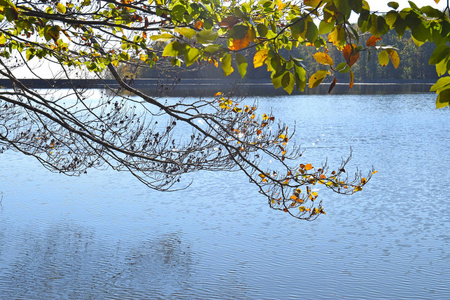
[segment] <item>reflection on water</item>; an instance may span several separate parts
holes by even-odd
[[[2,271],[0,278],[3,299],[31,299],[40,297],[59,299],[82,299],[89,295],[93,295],[97,298],[122,299],[135,299],[150,296],[161,299],[176,293],[180,293],[188,288],[192,256],[190,250],[190,246],[183,243],[179,233],[163,235],[158,238],[131,244],[120,241],[105,240],[98,236],[91,230],[72,224],[53,224],[44,231],[40,231],[35,228],[27,228],[17,233],[21,238],[13,248],[5,239],[5,235],[1,235]]]
[[[332,168],[353,148],[353,165],[367,171],[373,164],[379,172],[362,192],[351,197],[331,195],[323,200],[327,215],[314,222],[301,222],[268,208],[263,198],[237,173],[196,173],[193,185],[185,191],[164,194],[149,190],[125,174],[92,171],[79,178],[69,178],[46,172],[34,161],[11,152],[0,154],[0,191],[4,194],[0,214],[0,299],[326,299],[449,299],[450,266],[450,157],[447,153],[450,145],[449,110],[434,110],[433,94],[409,94],[411,95],[323,96],[283,97],[260,100],[261,113],[274,108],[275,113],[289,123],[297,122],[297,141],[306,150],[302,158],[315,165],[327,158]]]

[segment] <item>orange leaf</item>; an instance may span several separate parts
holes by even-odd
[[[196,30],[200,30],[203,26],[203,21],[199,20],[195,22],[194,27]]]
[[[259,135],[263,132],[260,130],[261,129],[257,130],[257,135]]]
[[[366,45],[370,47],[370,46],[374,47],[375,46],[377,41],[382,39],[381,38],[381,37],[372,36],[367,40]]]
[[[306,170],[311,170],[313,168],[312,164],[307,164],[305,167]]]
[[[342,51],[344,57],[348,65],[351,66],[358,60],[359,56],[359,52],[357,52],[355,44],[346,44],[344,47],[344,49]]]
[[[354,74],[350,69],[350,78],[349,89],[353,89],[352,88],[354,85]]]
[[[242,49],[248,47],[253,40],[254,37],[253,32],[250,28],[249,30],[242,39],[233,39],[232,44],[233,45],[229,47],[231,51],[232,50],[237,51]]]

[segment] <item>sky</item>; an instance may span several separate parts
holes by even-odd
[[[396,0],[398,1],[393,0],[389,1],[371,0],[366,0],[369,4],[371,8],[371,10],[375,11],[386,12],[390,10],[390,9],[387,5],[387,3],[391,2],[391,1],[399,3],[400,7],[398,8],[401,8],[410,7],[408,1],[409,0]],[[447,4],[447,0],[440,0],[438,4],[436,4],[434,0],[413,0],[414,3],[419,7],[425,6],[429,5],[436,8],[443,9],[445,8]]]

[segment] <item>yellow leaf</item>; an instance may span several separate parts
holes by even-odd
[[[326,53],[322,52],[318,52],[313,55],[313,56],[316,61],[321,64],[326,65],[333,65],[333,59]]]
[[[386,49],[387,53],[388,53],[392,63],[394,66],[394,68],[398,68],[400,61],[399,55],[398,54],[395,50],[391,49]]]
[[[382,51],[378,54],[378,58],[380,65],[384,67],[384,66],[388,65],[389,61],[389,55],[387,51],[385,50],[383,51]]]
[[[256,52],[256,53],[253,59],[254,67],[257,68],[263,65],[268,56],[269,50],[267,49],[263,49]]]
[[[321,0],[304,0],[303,3],[304,1],[304,5],[309,6],[315,8],[319,5],[320,2],[321,4]]]
[[[328,41],[332,43],[336,46],[338,47],[343,45],[345,42],[345,32],[342,26],[336,26],[333,31],[329,33],[328,37]]]
[[[144,61],[144,62],[148,59],[148,55],[141,53],[140,56],[140,60]]]
[[[310,193],[315,197],[319,196],[318,195],[318,194],[319,193],[315,192]]]
[[[363,185],[367,183],[367,180],[364,176],[361,180],[361,184]]]
[[[58,3],[57,6],[57,11],[62,14],[65,14],[66,12],[66,8],[62,3]]]
[[[297,196],[293,195],[290,197],[291,200],[295,201],[299,198]]]
[[[306,210],[304,206],[300,206],[299,209],[302,213],[303,212]]]
[[[276,0],[276,3],[278,7],[278,10],[280,10],[284,9],[287,5],[285,2],[284,4],[282,0]]]
[[[375,171],[372,172],[372,175],[377,173],[379,172],[375,170]]]
[[[435,0],[435,2],[437,5],[440,1],[441,0]]]
[[[310,77],[308,86],[310,87],[308,88],[315,88],[320,85],[325,78],[327,76],[328,72],[327,70],[319,70]]]

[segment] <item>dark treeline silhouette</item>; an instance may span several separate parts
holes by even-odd
[[[391,63],[383,68],[378,61],[378,55],[379,51],[370,51],[364,50],[360,52],[360,57],[356,64],[352,67],[355,78],[355,82],[406,82],[410,81],[423,82],[430,82],[435,81],[438,77],[434,66],[428,65],[428,60],[436,46],[428,42],[417,48],[412,38],[410,31],[406,31],[401,39],[392,31],[385,35],[382,40],[377,42],[377,46],[386,45],[395,46],[400,57],[400,65],[396,70]],[[138,77],[143,78],[151,78],[160,77],[169,73],[175,73],[181,78],[211,79],[216,78],[222,80],[240,80],[240,76],[238,72],[234,72],[229,76],[224,78],[222,69],[219,62],[219,67],[204,61],[199,64],[195,64],[189,68],[177,67],[145,69],[138,73]],[[315,61],[313,55],[317,50],[313,47],[301,46],[293,50],[297,56],[303,57],[305,66],[309,76],[317,70],[326,68]],[[259,79],[266,81],[270,78],[265,66],[255,69],[252,61],[248,61],[248,70],[246,75],[242,81],[252,81]],[[342,53],[333,47],[329,47],[329,54],[333,59],[336,65],[344,60]],[[337,78],[339,83],[348,82],[349,78],[349,74],[342,74],[337,72],[332,75]],[[365,45],[366,40],[371,36],[362,36],[361,44]],[[284,57],[289,60],[289,55]]]

